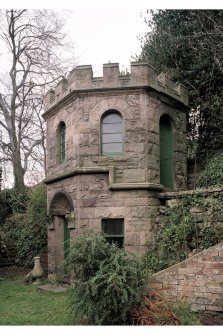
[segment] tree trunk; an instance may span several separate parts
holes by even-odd
[[[25,188],[24,177],[24,171],[21,164],[21,158],[19,154],[16,154],[13,160],[13,165],[14,183],[14,189],[19,192],[21,193],[21,192],[25,191],[26,186]]]

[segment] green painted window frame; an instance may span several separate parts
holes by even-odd
[[[66,124],[63,122],[62,121],[59,125],[58,134],[58,147],[59,155],[58,160],[60,164],[64,163],[66,158]]]
[[[102,231],[105,235],[106,236],[106,240],[110,243],[117,243],[119,248],[123,248],[124,246],[124,219],[122,218],[105,218],[107,219],[102,219],[101,224]],[[115,225],[118,229],[114,229],[113,233],[111,233],[113,227],[111,226]],[[117,232],[115,232],[115,230],[119,231]],[[119,226],[118,228],[117,226],[118,224]],[[110,229],[110,233],[109,231]]]
[[[104,156],[119,156],[124,154],[124,134],[123,119],[121,113],[115,110],[110,110],[106,112],[105,112],[101,119],[100,132],[101,136],[101,155]],[[120,145],[121,143],[121,150],[119,151],[108,151],[104,149],[104,145],[109,144],[116,144],[116,143]],[[120,135],[121,139],[122,140],[113,142],[111,141],[105,141],[105,136],[110,136],[111,137],[115,135]],[[107,118],[113,116],[118,116],[119,120],[119,122],[113,122],[115,123],[109,122],[105,122]],[[116,125],[121,125],[121,130],[119,131],[113,129],[118,126]],[[104,132],[104,128],[106,124],[108,129],[110,124],[110,129],[105,131]]]

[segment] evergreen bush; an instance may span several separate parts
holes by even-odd
[[[142,303],[146,284],[146,275],[143,263],[140,257],[126,252],[122,249],[119,249],[115,244],[110,245],[102,234],[89,232],[82,236],[75,238],[71,246],[69,265],[72,275],[72,283],[70,291],[70,304],[71,310],[75,324],[106,325],[119,325],[128,324],[128,318],[130,310]]]

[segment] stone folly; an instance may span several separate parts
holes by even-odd
[[[163,190],[181,190],[186,188],[187,177],[186,172],[186,114],[188,110],[188,93],[184,86],[175,82],[163,73],[158,74],[154,68],[145,63],[131,62],[131,72],[121,76],[118,63],[103,65],[103,77],[93,77],[92,66],[78,66],[56,86],[55,90],[50,90],[44,98],[45,111],[43,116],[47,126],[47,174],[45,182],[47,184],[49,221],[48,226],[48,260],[49,272],[66,272],[64,261],[69,253],[69,241],[87,229],[93,229],[106,232],[109,241],[115,241],[127,250],[141,254],[145,254],[147,241],[152,238],[158,207],[160,203],[157,194]]]

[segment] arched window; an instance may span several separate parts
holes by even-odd
[[[105,113],[101,120],[101,154],[104,155],[118,155],[123,153],[123,120],[121,114],[116,111],[112,110]]]
[[[167,189],[173,189],[174,187],[174,145],[173,130],[172,121],[169,115],[165,114],[161,116],[160,121],[160,183]]]
[[[64,122],[60,122],[59,126],[58,127],[58,154],[59,152],[58,159],[59,163],[64,163],[65,161],[66,142],[66,126]]]

